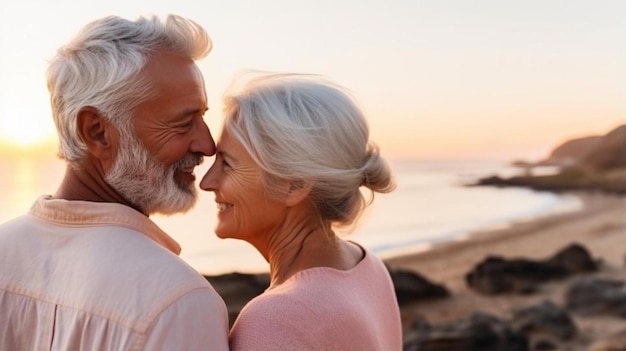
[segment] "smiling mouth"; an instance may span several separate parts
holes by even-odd
[[[218,211],[225,211],[233,207],[233,205],[232,204],[224,203],[216,203]]]
[[[177,170],[178,175],[179,174],[182,181],[187,181],[191,182],[195,181],[194,167],[182,168]]]

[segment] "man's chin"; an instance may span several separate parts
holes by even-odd
[[[193,193],[185,192],[184,196],[181,194],[178,198],[174,200],[170,200],[157,206],[150,212],[168,216],[180,213],[185,213],[191,210],[195,205],[197,201],[197,197],[195,192]]]

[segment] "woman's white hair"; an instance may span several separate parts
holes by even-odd
[[[148,18],[140,17],[134,22],[113,15],[92,22],[83,28],[72,41],[60,49],[50,63],[47,72],[47,78],[52,110],[60,141],[59,156],[71,163],[75,163],[85,155],[85,146],[76,131],[76,118],[80,109],[87,106],[95,108],[106,118],[123,132],[128,133],[134,131],[131,119],[133,109],[151,95],[151,88],[145,79],[138,79],[138,75],[146,63],[151,53],[161,49],[184,55],[194,60],[204,58],[211,50],[212,44],[207,32],[199,25],[192,21],[176,15],[170,15],[163,21],[154,16]]]
[[[372,191],[372,201],[374,192],[387,193],[396,188],[390,167],[381,156],[378,147],[369,140],[369,126],[361,110],[347,92],[341,87],[320,76],[296,74],[256,74],[241,87],[226,95],[224,103],[226,119],[223,126],[240,141],[265,173],[263,180],[269,194],[278,194],[280,190],[279,183],[286,180],[293,186],[307,182],[312,184],[311,199],[321,219],[333,225],[350,225],[357,219],[368,203],[359,189],[362,185]]]

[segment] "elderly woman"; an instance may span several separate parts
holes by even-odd
[[[374,192],[387,193],[395,188],[389,165],[382,159],[377,147],[370,142],[367,122],[357,105],[341,88],[316,76],[280,74],[267,74],[255,78],[225,99],[225,119],[218,144],[215,162],[201,181],[201,189],[214,192],[218,210],[218,222],[215,230],[218,237],[245,240],[256,248],[269,263],[271,280],[268,290],[245,305],[235,322],[230,334],[231,350],[398,350],[402,347],[401,325],[398,306],[389,274],[381,260],[360,245],[340,238],[335,232],[337,227],[353,225],[368,203],[360,191],[362,186]]]

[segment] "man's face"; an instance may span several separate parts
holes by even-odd
[[[170,214],[187,210],[193,206],[196,197],[194,169],[204,157],[215,154],[215,143],[202,117],[208,108],[202,75],[191,59],[165,52],[158,52],[152,55],[141,73],[150,83],[151,95],[131,112],[134,125],[135,137],[124,131],[120,131],[120,144],[113,166],[106,175],[106,179],[113,188],[144,213],[149,214],[156,212]]]

